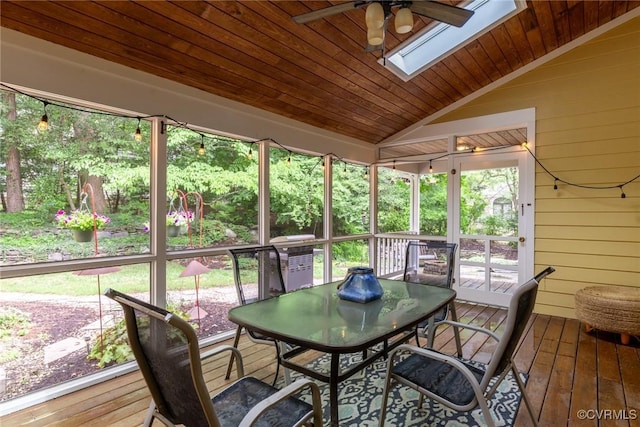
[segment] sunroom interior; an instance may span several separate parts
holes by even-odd
[[[629,374],[640,368],[639,337],[622,346],[615,335],[586,333],[575,313],[575,293],[589,285],[640,289],[640,10],[634,2],[588,2],[570,7],[563,2],[526,2],[520,14],[440,60],[408,83],[383,67],[383,52],[364,52],[363,9],[305,26],[289,22],[293,16],[338,2],[179,2],[175,5],[86,2],[74,4],[2,2],[0,69],[3,101],[10,93],[32,106],[34,129],[43,109],[53,129],[67,111],[84,112],[95,118],[115,117],[122,129],[113,130],[144,146],[147,157],[140,163],[146,194],[140,196],[143,222],[94,233],[94,241],[39,257],[27,249],[17,251],[3,237],[0,300],[6,307],[21,298],[46,308],[78,329],[61,356],[38,349],[41,364],[60,367],[58,382],[14,392],[11,384],[33,380],[2,357],[0,422],[39,423],[35,414],[48,423],[123,425],[140,424],[148,402],[143,385],[123,416],[108,417],[116,408],[105,403],[88,404],[100,391],[114,394],[123,378],[136,374],[135,362],[113,363],[78,374],[62,362],[72,351],[85,357],[115,320],[114,307],[99,297],[102,290],[135,280],[132,291],[160,307],[177,303],[184,312],[211,298],[224,308],[200,324],[199,338],[205,346],[229,341],[234,331],[224,312],[237,303],[227,250],[234,247],[274,244],[285,253],[302,251],[311,256],[310,285],[342,279],[350,265],[368,265],[381,277],[399,277],[403,267],[405,242],[418,238],[458,243],[454,285],[461,311],[469,321],[498,329],[513,288],[550,264],[557,270],[540,284],[532,321],[519,355],[541,423],[565,417],[568,425],[578,420],[579,411],[602,408],[623,411],[622,425],[634,425],[640,399],[640,384]],[[482,78],[467,71],[485,67],[477,49],[512,39],[511,52]],[[474,193],[484,200],[493,222],[498,212],[514,213],[510,226],[490,228],[486,210],[477,214],[477,228],[466,223]],[[258,360],[253,373],[266,378],[274,374],[273,351],[242,341],[242,350]],[[167,213],[183,210],[194,216],[178,237],[168,235]],[[544,45],[544,55],[530,46],[517,65],[512,52],[520,52],[512,19],[516,19],[528,46]],[[42,289],[65,282],[91,290],[80,298]],[[251,210],[237,212],[238,201],[224,195],[237,187],[251,193]],[[108,179],[125,183],[125,149],[107,160],[119,165]],[[191,260],[201,260],[209,270],[201,276],[180,276]],[[490,177],[504,179],[482,191],[466,184]],[[213,25],[206,37],[210,53],[182,28],[192,25],[200,38]],[[180,9],[164,38],[155,31],[176,8]],[[94,189],[78,177],[75,203]],[[409,37],[391,33],[386,41],[391,52]],[[333,65],[336,76],[330,87],[317,82],[330,77],[318,68]],[[470,339],[467,347],[482,359],[484,346]],[[76,305],[84,324],[72,319],[67,299]],[[434,23],[420,16],[414,34]],[[180,53],[189,56],[188,62],[166,65]],[[72,241],[68,230],[56,230],[56,239]],[[233,227],[245,215],[252,225],[240,229]],[[506,257],[497,256],[493,249],[511,249]],[[375,74],[360,82],[364,68]],[[227,222],[206,230],[218,217]],[[596,385],[587,396],[576,390]],[[517,426],[530,422],[519,413]],[[78,408],[65,415],[64,404]],[[560,40],[550,43],[549,30]],[[79,332],[90,323],[93,332]],[[5,355],[10,343],[0,342]],[[140,127],[141,141],[132,136]],[[216,376],[216,389],[225,382]],[[297,176],[286,165],[295,165]]]

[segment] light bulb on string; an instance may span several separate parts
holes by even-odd
[[[205,153],[204,139],[204,135],[201,135],[201,143],[198,152],[199,155],[204,155]]]
[[[140,141],[142,140],[142,136],[140,126],[141,122],[141,118],[138,118],[138,123],[134,136],[135,141],[141,142]]]
[[[253,156],[252,147],[253,144],[252,143],[249,149],[249,151],[247,155],[248,159],[251,160]]]
[[[620,185],[619,187],[621,192],[621,196],[619,197],[623,198],[626,198],[626,194],[625,194],[623,189],[623,185]]]
[[[369,175],[369,167],[368,166],[366,167],[365,168],[364,176],[366,179]]]
[[[430,159],[429,162],[429,173],[433,173],[432,161]]]
[[[558,178],[555,178],[554,176],[554,184],[553,188],[554,190],[558,190],[558,186],[557,184]]]
[[[38,130],[42,131],[46,131],[48,128],[48,117],[47,113],[46,108],[49,103],[47,101],[43,101],[43,105],[44,113],[40,120],[38,124]]]
[[[288,166],[291,165],[291,153],[289,153],[289,155],[287,159],[287,164]]]

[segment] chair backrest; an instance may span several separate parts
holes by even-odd
[[[513,295],[509,305],[505,328],[498,345],[487,368],[485,375],[481,383],[481,387],[486,388],[491,378],[495,375],[502,372],[511,362],[518,344],[526,327],[534,307],[537,294],[538,284],[544,277],[556,270],[552,267],[548,267],[534,277],[518,287]]]
[[[121,293],[112,289],[107,289],[104,294],[119,303],[123,308],[129,342],[149,390],[159,413],[175,424],[182,424],[192,426],[220,426],[215,413],[202,373],[198,340],[194,330],[185,320],[160,308]]]
[[[458,244],[439,241],[420,240],[422,241],[409,241],[406,250],[403,280],[409,282],[420,283],[450,288],[453,286],[454,278],[455,252]],[[448,306],[446,306],[435,314],[436,321],[443,320],[447,315]]]
[[[238,296],[238,300],[241,305],[283,294],[286,292],[281,268],[281,263],[279,253],[274,245],[263,246],[237,249],[233,249],[229,251],[233,261],[234,269],[234,279]]]

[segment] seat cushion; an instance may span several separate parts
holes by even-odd
[[[425,357],[417,354],[413,354],[394,366],[393,373],[455,404],[462,406],[469,404],[475,397],[473,390],[466,377],[457,369],[443,362]],[[483,378],[484,371],[462,359],[459,359],[471,372],[478,382]]]
[[[253,377],[245,377],[221,392],[212,399],[216,413],[222,427],[237,427],[248,412],[261,401],[275,393],[279,390]],[[312,411],[313,407],[305,402],[294,398],[288,398],[263,414],[254,426],[266,427],[273,426],[291,426]]]

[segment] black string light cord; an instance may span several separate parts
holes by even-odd
[[[550,176],[554,179],[554,190],[558,189],[558,182],[571,186],[585,189],[598,190],[604,190],[608,189],[619,188],[621,192],[621,198],[626,198],[626,194],[624,193],[623,186],[632,183],[640,178],[640,174],[620,184],[610,185],[604,185],[598,186],[579,184],[571,182],[565,180],[560,178],[556,175],[547,169],[531,151],[524,143],[523,145],[534,159],[539,166]]]
[[[201,143],[198,151],[200,155],[204,154],[205,146],[204,146],[206,135],[192,128],[185,122],[181,122],[165,115],[134,116],[108,112],[65,105],[54,102],[28,94],[6,84],[0,83],[2,87],[30,98],[34,99],[43,103],[45,113],[42,120],[47,119],[46,108],[52,106],[83,112],[108,116],[133,119],[138,120],[138,127],[134,136],[138,140],[142,139],[139,129],[141,119],[161,118],[165,118],[175,123],[175,126],[189,130],[201,137]],[[531,151],[525,142],[522,145],[545,172],[554,179],[554,190],[558,190],[558,182],[562,183],[566,185],[585,189],[598,190],[603,190],[619,188],[621,193],[621,198],[626,198],[623,187],[639,179],[639,174],[628,180],[619,184],[598,186],[579,184],[562,179],[548,169]],[[433,172],[432,165],[433,161],[459,154],[464,154],[489,151],[512,148],[513,146],[495,147],[480,149],[473,148],[453,153],[448,153],[425,160],[420,160],[420,163],[429,162],[429,172]],[[239,141],[250,144],[249,148],[248,157],[252,158],[253,151],[252,149],[253,145],[263,142],[271,142],[288,152],[287,164],[291,164],[291,157],[292,151],[281,144],[273,138],[269,137],[251,141]],[[344,163],[346,171],[347,162],[342,158],[333,153],[328,153],[319,157],[318,164],[324,164],[324,160],[326,156],[330,156]],[[376,165],[388,165],[389,161],[375,162],[364,166],[364,176],[367,177],[369,173],[369,167]],[[393,166],[395,170],[396,160],[393,160]],[[412,161],[408,163],[416,163]]]

